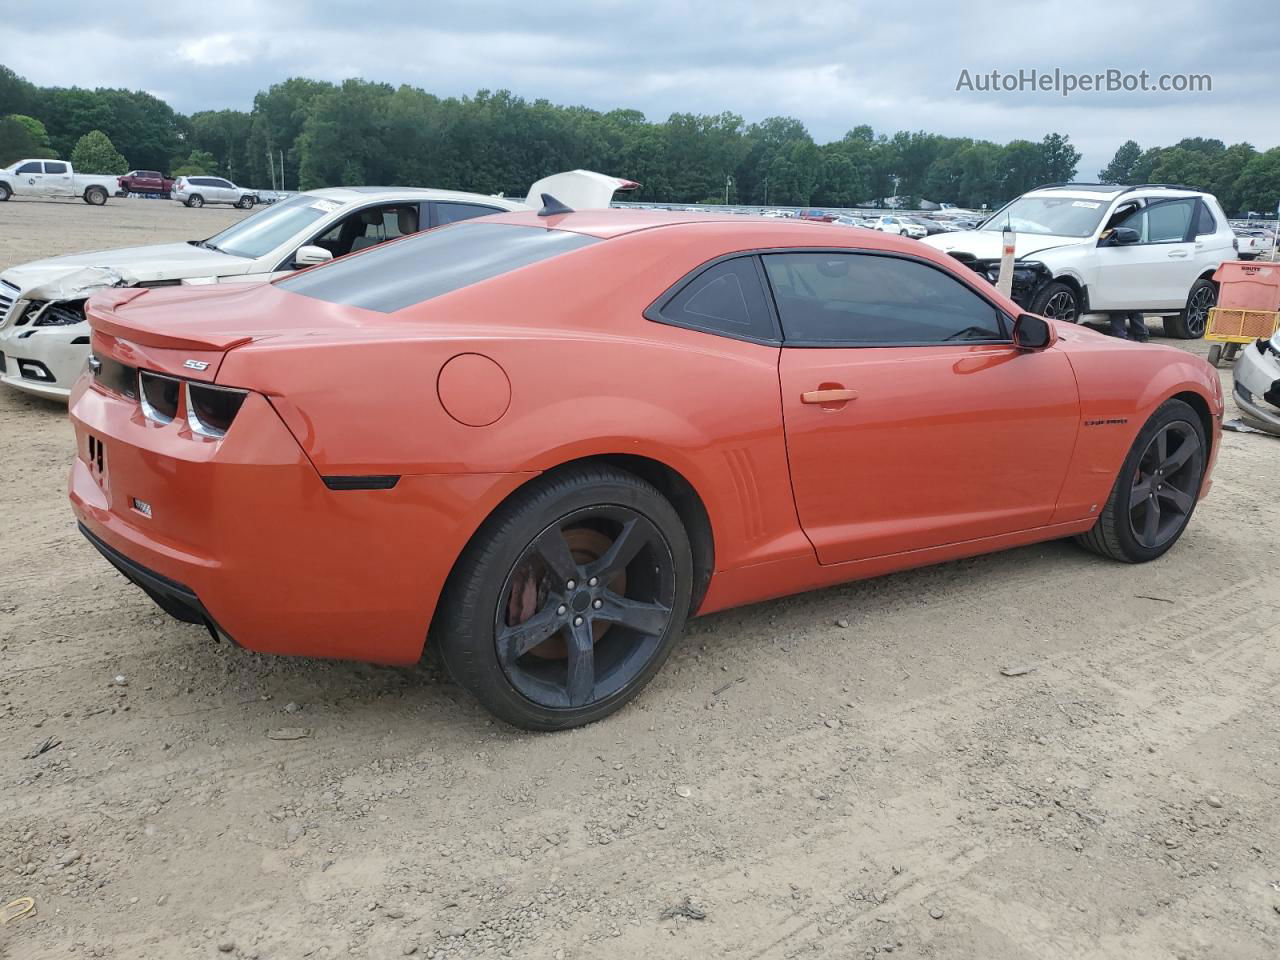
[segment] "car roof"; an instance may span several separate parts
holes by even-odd
[[[524,207],[523,198],[497,197],[474,193],[428,188],[388,186],[354,186],[350,187],[335,187],[306,191],[307,195],[343,203],[355,202],[373,198],[402,198],[408,200],[431,200],[476,203],[499,206],[509,209]]]
[[[1131,186],[1108,184],[1055,184],[1030,190],[1024,196],[1038,197],[1047,196],[1055,196],[1108,201],[1120,195],[1178,197],[1202,195],[1203,191],[1177,185],[1147,184]]]
[[[547,217],[528,211],[492,215],[472,222],[506,224],[568,231],[604,239],[653,230],[688,230],[706,237],[713,235],[726,241],[742,242],[742,249],[780,247],[856,247],[905,253],[926,259],[942,259],[937,251],[914,240],[892,234],[848,231],[827,222],[788,218],[745,217],[724,213],[623,209],[611,208],[580,211]]]

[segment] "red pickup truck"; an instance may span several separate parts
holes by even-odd
[[[134,170],[118,178],[119,189],[124,194],[158,194],[166,197],[171,193],[174,181],[157,171],[143,170]]]

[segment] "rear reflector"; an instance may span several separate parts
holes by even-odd
[[[400,475],[357,475],[353,476],[323,476],[323,481],[328,488],[335,491],[356,490],[378,490],[394,488],[400,479]]]

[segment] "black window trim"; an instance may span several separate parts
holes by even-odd
[[[1012,329],[1014,320],[1001,306],[973,283],[926,258],[895,252],[868,248],[848,247],[805,247],[758,248],[725,254],[705,262],[687,273],[651,303],[642,313],[650,321],[729,339],[782,348],[853,349],[870,349],[904,347],[944,347],[992,345],[1013,346]],[[859,342],[805,341],[785,338],[774,292],[762,259],[764,255],[781,253],[853,254],[883,257],[917,263],[934,269],[971,291],[992,308],[1005,335],[999,339],[979,339],[959,341],[893,341]],[[663,315],[662,310],[691,283],[707,270],[725,261],[745,257],[753,258],[764,289],[776,339],[767,339],[732,333],[716,328],[674,320]]]

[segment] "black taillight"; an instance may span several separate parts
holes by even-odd
[[[148,418],[161,423],[169,423],[176,417],[182,381],[177,379],[146,371],[139,371],[140,399],[144,413]]]
[[[138,372],[136,368],[121,363],[109,357],[91,354],[89,364],[96,381],[108,390],[132,400],[138,398]]]
[[[188,424],[194,433],[215,438],[224,436],[241,407],[247,394],[244,390],[200,384],[187,381],[187,406]]]

